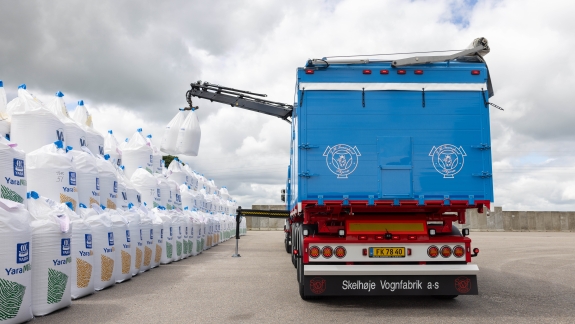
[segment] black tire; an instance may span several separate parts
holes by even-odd
[[[296,225],[292,225],[292,236],[291,255],[292,263],[295,268],[297,268],[297,260],[293,252],[294,249],[297,249],[297,243],[298,239],[297,230],[295,226]]]
[[[291,240],[291,234],[286,234],[285,243],[286,254],[287,253],[289,254],[292,253],[291,244],[289,243]]]
[[[304,283],[305,285],[304,274],[304,266],[303,262],[301,258],[297,258],[297,268],[299,292],[300,296],[302,300],[308,300],[309,298],[310,297],[305,295],[305,290]]]

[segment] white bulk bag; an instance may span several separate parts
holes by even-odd
[[[190,256],[191,256],[192,245],[191,236],[192,223],[188,214],[187,214],[182,211],[182,215],[183,223],[182,221],[183,235],[183,247],[182,258],[186,258]]]
[[[160,174],[156,174],[155,176],[158,181],[159,195],[158,193],[160,200],[160,205],[165,207],[165,208],[169,210],[173,209],[173,202],[172,200],[170,186],[167,180],[164,176]]]
[[[174,209],[179,210],[183,210],[181,198],[181,194],[180,187],[176,182],[172,180],[168,180],[168,184],[170,185],[170,190],[173,196],[173,199]]]
[[[229,191],[228,191],[226,186],[222,186],[222,188],[218,191],[220,191],[220,195],[224,201],[228,201],[230,198]]]
[[[95,204],[100,205],[100,183],[99,174],[97,166],[98,161],[86,147],[83,151],[72,150],[67,153],[72,156],[72,160],[76,170],[76,180],[78,196],[78,201],[86,206],[90,206],[95,203]]]
[[[79,150],[86,145],[86,132],[85,127],[80,125],[69,116],[63,97],[65,97],[63,93],[59,91],[56,94],[54,99],[46,104],[46,108],[56,115],[64,125],[64,133],[65,145],[73,147],[74,150]]]
[[[153,236],[153,242],[155,246],[153,249],[153,256],[151,264],[151,268],[157,268],[160,264],[163,248],[162,250],[163,240],[162,234],[163,230],[163,220],[154,213],[149,210],[145,206],[141,206],[140,209],[145,209],[149,216],[152,220]]]
[[[32,311],[35,316],[44,316],[57,310],[71,305],[71,289],[72,267],[70,221],[65,210],[67,206],[63,204],[59,204],[44,197],[39,197],[36,192],[32,192],[28,204],[32,237],[32,254],[31,258],[33,262],[32,281]]]
[[[108,130],[108,133],[105,134],[104,141],[104,154],[109,154],[111,161],[114,165],[118,166],[122,165],[121,158],[121,152],[118,147],[119,147],[119,144],[117,140],[113,134],[113,130]]]
[[[171,162],[168,168],[168,179],[175,181],[178,185],[187,184],[189,184],[189,177],[187,172],[185,172],[180,162],[177,158],[174,158]]]
[[[94,204],[91,209],[87,209],[82,216],[91,227],[92,231],[92,239],[94,255],[94,288],[98,291],[114,285],[115,284],[114,269],[117,265],[115,262],[115,242],[113,230],[113,225],[110,214]],[[85,210],[81,209],[82,213]]]
[[[7,135],[9,138],[10,132],[10,118],[7,112],[7,101],[5,89],[4,89],[2,80],[0,80],[0,137],[5,138]]]
[[[197,156],[199,151],[200,142],[201,136],[201,131],[199,121],[197,115],[193,109],[187,116],[183,123],[181,124],[178,136],[176,148],[176,153],[181,154],[192,156]]]
[[[34,191],[44,196],[60,203],[71,202],[75,212],[78,207],[78,199],[76,170],[71,155],[66,152],[61,141],[56,141],[55,143],[46,145],[26,155],[27,187],[29,191]]]
[[[151,262],[154,255],[155,243],[153,240],[153,220],[146,208],[134,208],[140,215],[140,233],[142,245],[143,255],[143,259],[142,263],[140,267],[140,273],[142,273],[150,269],[151,269]]]
[[[162,172],[162,165],[163,161],[162,157],[163,157],[162,153],[157,146],[154,145],[152,139],[152,135],[150,134],[146,136],[146,140],[151,148],[152,148],[153,154],[153,158],[152,169],[153,173],[157,173],[161,174]]]
[[[16,148],[17,144],[11,143],[4,138],[0,138],[0,197],[20,203],[25,204],[26,202],[27,183],[26,178],[25,153],[22,151]]]
[[[29,224],[29,213],[24,205],[8,200],[0,199],[0,260],[3,270],[0,274],[0,323],[21,323],[32,319],[32,265],[31,250],[32,244],[31,230]]]
[[[175,251],[174,250],[175,246],[174,235],[172,225],[172,219],[167,210],[164,207],[160,206],[153,209],[154,214],[162,220],[162,228],[160,232],[160,237],[162,240],[161,244],[162,252],[160,260],[160,264],[168,264],[172,262],[174,258]]]
[[[18,100],[14,99],[8,106],[8,113],[11,114],[11,129],[10,140],[15,143],[18,143],[20,149],[27,153],[29,153],[51,143],[59,140],[65,142],[64,128],[64,124],[36,98],[27,92],[25,85],[21,85],[18,90]]]
[[[86,145],[94,155],[104,155],[104,137],[97,131],[93,128],[93,124],[92,117],[84,104],[83,100],[79,100],[76,108],[73,114],[73,119],[85,129],[86,133]]]
[[[129,179],[136,170],[140,167],[153,174],[153,150],[141,133],[143,129],[139,128],[133,135],[128,142],[122,149],[122,162],[125,167],[125,173]]]
[[[100,192],[100,204],[107,208],[112,209],[117,209],[118,181],[116,170],[109,160],[109,156],[99,156],[96,163],[98,170],[99,174]]]
[[[131,236],[128,227],[128,221],[121,210],[115,210],[109,209],[108,212],[110,215],[112,223],[112,228],[114,235],[115,263],[114,270],[114,278],[116,283],[120,283],[127,280],[131,279],[132,275],[132,268],[131,264],[132,260]]]
[[[158,180],[151,174],[142,168],[135,171],[130,180],[130,181],[134,186],[136,190],[140,193],[141,199],[141,203],[146,205],[151,208],[159,206],[161,202],[159,195],[159,187]]]
[[[94,262],[92,236],[91,226],[81,217],[73,213],[69,213],[71,228],[71,244],[72,266],[71,289],[71,295],[72,299],[76,299],[95,293],[94,284]],[[86,205],[80,203],[79,208],[80,214],[85,213]]]
[[[139,242],[141,245],[140,238],[140,215],[132,208],[131,208],[123,213],[128,221],[128,227],[131,246],[131,254],[132,258],[131,267],[131,272],[132,276],[136,276],[139,272],[142,263],[143,253],[142,249],[137,246]]]
[[[173,261],[178,261],[182,259],[183,249],[183,233],[182,229],[183,225],[183,215],[178,211],[173,210],[168,212],[172,219],[172,225],[174,240],[175,247],[174,248],[174,252]]]
[[[117,169],[118,187],[118,192],[117,205],[123,209],[123,210],[127,210],[130,203],[134,205],[136,209],[139,208],[141,203],[141,197],[138,191],[132,183],[126,176],[124,172],[124,166],[122,165]]]
[[[161,151],[169,154],[176,154],[176,146],[177,146],[180,127],[183,123],[188,115],[189,111],[186,111],[180,107],[180,111],[176,115],[169,123],[166,128],[163,135],[161,146]]]
[[[193,198],[191,190],[190,190],[188,185],[181,185],[180,187],[180,191],[182,208],[185,210],[187,206],[191,211],[191,208],[195,207]]]

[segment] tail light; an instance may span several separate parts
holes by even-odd
[[[408,238],[410,240],[416,240],[417,238],[417,236],[415,235],[409,235]]]
[[[342,246],[339,246],[335,248],[335,256],[340,259],[344,257],[345,257],[346,253],[346,249]]]
[[[320,253],[320,251],[319,247],[315,246],[313,246],[309,248],[309,255],[310,257],[315,259],[315,258],[319,257]]]
[[[460,258],[464,255],[465,251],[463,247],[461,246],[455,246],[453,249],[453,255],[458,258]]]
[[[322,254],[324,258],[331,258],[333,255],[333,249],[331,247],[327,246],[324,246],[322,250]]]
[[[384,238],[384,236],[382,235],[376,235],[375,238],[377,240],[383,240]]]
[[[427,253],[429,257],[434,258],[436,258],[439,254],[439,249],[435,246],[430,246],[428,249]]]
[[[366,248],[365,248],[363,249],[362,250],[362,254],[363,256],[367,256],[368,252]]]
[[[480,70],[472,70],[471,73],[473,75],[480,75]]]
[[[397,74],[401,74],[402,75],[406,74],[406,70],[397,70]]]
[[[399,240],[400,239],[399,235],[393,235],[392,238],[394,240]]]
[[[305,74],[314,74],[314,70],[312,69],[306,69],[305,72]]]
[[[389,70],[380,70],[380,74],[389,74]]]
[[[365,235],[361,235],[357,238],[360,240],[367,240],[367,236]]]
[[[370,74],[373,72],[370,70],[365,69],[367,70],[363,70],[363,74]]]
[[[452,252],[451,248],[450,247],[446,245],[441,248],[441,253],[442,257],[447,258],[451,256]]]
[[[414,74],[418,75],[422,75],[423,74],[423,70],[416,70],[415,69]]]

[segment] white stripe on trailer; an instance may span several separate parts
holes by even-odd
[[[487,90],[487,85],[484,83],[338,83],[332,82],[334,83],[299,83],[299,90],[312,91],[330,90],[355,91],[422,91],[423,88],[426,91],[478,91]]]
[[[318,265],[306,264],[304,267],[304,276],[317,276],[321,275],[325,276],[354,275],[477,275],[479,271],[478,266],[474,264],[435,265],[431,264],[425,265]]]

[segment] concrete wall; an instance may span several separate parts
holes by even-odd
[[[271,230],[284,230],[284,225],[285,219],[281,218],[255,217],[246,216],[246,224],[248,230],[264,230],[266,231]],[[252,209],[261,210],[285,210],[285,205],[252,205]]]
[[[541,212],[529,211],[503,211],[501,207],[495,207],[493,212],[479,214],[476,209],[468,210],[466,216],[466,223],[457,227],[464,228],[468,228],[473,231],[510,231],[527,232],[531,231],[546,232],[575,232],[575,212],[551,212],[545,211]],[[246,217],[248,230],[283,230],[284,223],[284,219],[260,217]],[[285,210],[285,205],[253,205],[251,209],[268,210]]]
[[[534,231],[543,232],[547,231],[552,232],[557,232],[561,231],[566,232],[575,232],[575,212],[551,212],[545,211],[541,212],[531,211],[503,211],[501,207],[495,207],[493,212],[480,214],[475,210],[468,210],[466,216],[466,224],[459,227],[468,228],[471,230],[484,231],[512,231],[525,232]]]

